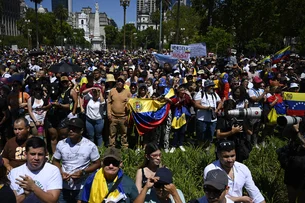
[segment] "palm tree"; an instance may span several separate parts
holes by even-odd
[[[61,4],[59,4],[55,9],[54,13],[56,17],[60,22],[60,29],[62,38],[61,43],[62,43],[61,46],[63,49],[63,39],[64,33],[63,26],[63,22],[67,20],[69,15],[68,12],[68,10]]]
[[[30,1],[35,3],[35,16],[36,20],[35,18],[36,22],[36,48],[39,49],[39,45],[38,34],[38,17],[37,10],[38,12],[37,5],[39,4],[44,0],[30,0]]]

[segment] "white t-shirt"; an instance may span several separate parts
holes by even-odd
[[[229,99],[230,99],[234,100],[236,103],[236,109],[241,109],[245,108],[245,104],[249,103],[247,99],[240,101],[238,101],[238,104],[233,98],[231,94],[229,97]]]
[[[34,72],[38,72],[41,68],[40,66],[36,65],[34,65],[30,64],[29,69]]]
[[[264,90],[260,88],[258,89],[251,88],[248,93],[250,98],[253,97],[258,97],[264,93]],[[252,101],[252,105],[250,102],[251,107],[262,107],[262,104],[258,103],[260,102],[255,102],[253,103]]]
[[[11,188],[16,191],[17,195],[20,195],[24,193],[24,190],[17,184],[16,183],[16,179],[20,179],[20,175],[24,176],[27,175],[31,177],[35,182],[36,185],[40,187],[43,191],[62,189],[62,177],[58,168],[55,166],[51,164],[47,163],[45,163],[44,167],[39,171],[30,171],[25,162],[25,164],[22,165],[16,168],[12,169],[8,176],[9,179],[11,183]],[[36,196],[33,192],[22,202],[27,203],[32,203],[41,202]]]
[[[81,141],[75,145],[71,143],[70,138],[67,138],[63,140],[59,141],[56,147],[56,150],[53,157],[58,160],[62,160],[62,171],[71,174],[79,170],[82,170],[88,167],[91,161],[93,162],[99,159],[100,157],[98,149],[94,143],[86,138],[83,137]],[[83,187],[83,183],[86,178],[85,176],[76,181],[77,182],[69,181],[70,182],[64,181],[63,184],[63,188],[73,190],[78,190]]]
[[[199,91],[194,97],[195,102],[200,100],[201,102],[200,104],[205,107],[207,107],[211,106],[215,110],[217,107],[217,102],[219,102],[221,101],[219,96],[216,92],[212,94],[203,93],[205,94],[202,97],[202,91]],[[197,112],[197,119],[201,121],[212,122],[218,121],[217,120],[217,118],[213,120],[212,121],[211,116],[212,114],[210,110],[206,110],[198,109]]]
[[[87,104],[86,109],[86,113],[87,117],[88,117],[93,120],[97,120],[102,119],[102,116],[104,116],[100,114],[100,108],[101,108],[100,106],[106,102],[104,101],[102,102],[101,103],[99,98],[97,101],[95,101],[92,99],[91,98]]]

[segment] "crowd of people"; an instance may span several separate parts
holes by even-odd
[[[200,202],[265,202],[264,198],[252,180],[251,172],[242,162],[248,158],[253,146],[259,149],[264,146],[265,138],[281,130],[268,115],[274,109],[277,115],[285,115],[287,108],[281,92],[305,93],[305,64],[299,57],[293,56],[276,64],[269,60],[263,61],[258,58],[247,58],[243,55],[237,56],[232,53],[222,61],[215,56],[191,58],[187,60],[179,60],[174,64],[156,60],[152,51],[117,51],[93,52],[73,50],[65,51],[54,49],[46,49],[43,53],[36,52],[35,56],[25,50],[8,50],[3,52],[0,68],[0,127],[2,156],[0,163],[0,197],[9,185],[15,192],[5,198],[16,198],[17,202],[154,202],[164,201],[185,202],[183,192],[174,186],[170,166],[164,167],[161,161],[162,154],[161,149],[166,153],[173,153],[177,150],[185,152],[186,141],[206,152],[210,151],[211,144],[216,143],[216,160],[204,169],[204,191],[207,196],[193,200]],[[136,123],[129,123],[131,110],[127,104],[131,98],[156,100],[170,105],[165,119],[158,127],[142,135],[138,133]],[[135,181],[126,176],[121,168],[122,162],[121,152],[116,148],[145,150],[145,160],[138,170]],[[236,109],[246,109],[251,107],[259,108],[263,116],[237,119],[228,111]],[[62,72],[52,72],[52,65],[60,63],[77,64],[82,71]],[[303,198],[304,184],[291,185],[289,201],[294,202]],[[303,127],[299,124],[292,129],[294,142],[305,147]],[[185,112],[186,124],[173,126],[174,115]],[[102,145],[108,148],[100,157],[99,149]],[[249,196],[244,196],[243,187],[247,189]],[[174,95],[168,96],[168,91],[173,91]],[[305,150],[298,148],[302,154]]]

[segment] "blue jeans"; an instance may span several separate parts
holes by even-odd
[[[62,189],[60,193],[59,199],[58,202],[61,203],[77,203],[77,201],[81,199],[81,190],[74,190]]]
[[[208,122],[197,120],[196,123],[196,132],[198,141],[209,142],[210,144],[213,140],[213,138],[215,131],[217,123],[218,122]]]
[[[185,135],[186,127],[187,125],[186,124],[184,125],[179,129],[175,129],[174,132],[173,144],[171,145],[174,147],[178,147],[183,146],[184,139]]]
[[[102,132],[104,125],[104,120],[102,119],[97,120],[93,120],[87,117],[86,118],[86,126],[88,137],[93,143],[95,137],[97,141],[97,146],[101,146],[103,141]]]

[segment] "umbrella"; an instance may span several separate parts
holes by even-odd
[[[83,70],[80,66],[73,64],[69,64],[65,62],[61,62],[61,63],[51,65],[49,69],[49,71],[54,72],[64,72],[68,73],[73,72],[83,72]]]
[[[46,53],[47,52],[39,51],[31,51],[30,53],[29,51],[29,56],[34,56],[45,55]]]

